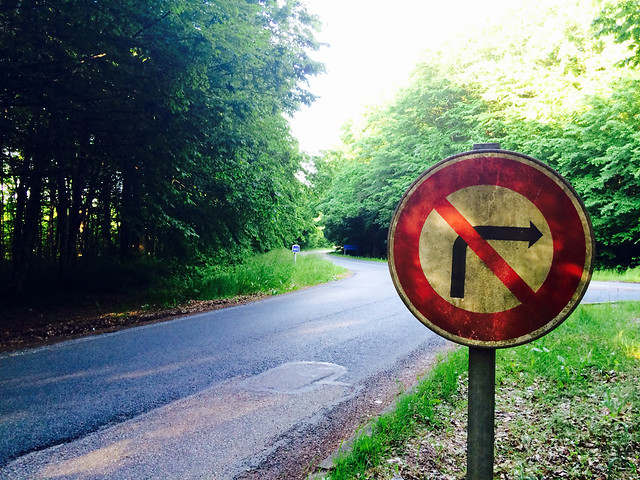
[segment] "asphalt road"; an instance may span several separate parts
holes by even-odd
[[[589,286],[585,295],[580,303],[600,303],[626,301],[640,300],[640,283],[601,282],[592,281]]]
[[[264,479],[278,461],[316,463],[338,440],[336,432],[343,434],[393,400],[395,378],[410,382],[427,367],[437,351],[449,345],[415,320],[395,293],[385,264],[338,259],[355,273],[348,279],[245,305],[151,325],[0,356],[0,478],[176,478],[238,478],[258,471]],[[593,283],[584,299],[585,303],[640,298],[640,286]]]
[[[326,417],[336,416],[335,421],[344,422],[336,413],[353,403],[361,416],[370,411],[352,400],[365,399],[379,409],[391,401],[380,389],[380,397],[366,395],[380,377],[389,378],[395,391],[394,376],[413,379],[445,343],[414,319],[399,299],[391,283],[386,264],[341,259],[355,274],[347,279],[241,306],[21,352],[0,357],[0,466],[0,478],[234,478],[270,461],[278,448],[321,425],[326,431]]]

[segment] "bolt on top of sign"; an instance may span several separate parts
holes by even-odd
[[[594,248],[592,226],[583,204],[567,181],[549,167],[528,156],[503,150],[477,150],[450,157],[424,172],[405,193],[392,219],[388,245],[389,266],[394,284],[404,303],[421,322],[444,337],[465,345],[493,348],[519,345],[540,337],[560,324],[579,303],[591,278]]]

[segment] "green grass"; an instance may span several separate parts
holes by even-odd
[[[466,351],[459,349],[440,359],[436,365],[414,391],[399,398],[395,410],[380,417],[373,427],[371,435],[362,435],[355,441],[352,452],[338,459],[331,474],[331,480],[339,480],[366,477],[367,471],[383,462],[396,449],[401,448],[404,442],[414,434],[417,424],[433,428],[443,428],[445,419],[436,414],[436,405],[449,401],[458,390],[458,379],[461,373],[466,370],[467,360]]]
[[[352,258],[357,260],[361,260],[379,262],[384,263],[388,262],[386,258],[368,257],[364,257],[353,255],[346,255],[343,253],[335,252],[331,252],[330,255],[334,255],[343,258]]]
[[[632,282],[640,282],[640,267],[634,267],[636,268],[618,269],[601,269],[594,271],[593,279],[599,281],[609,281]]]
[[[347,270],[324,259],[319,255],[310,254],[298,255],[296,261],[290,251],[283,249],[248,258],[245,262],[236,265],[226,266],[210,266],[197,269],[188,280],[188,290],[179,296],[203,300],[234,297],[239,295],[266,294],[274,295],[291,291],[305,287],[334,280]]]
[[[623,303],[581,306],[556,330],[532,343],[497,351],[496,386],[496,439],[495,478],[522,479],[572,478],[640,479],[640,302]],[[372,433],[357,441],[352,452],[338,459],[330,480],[356,479],[391,479],[396,476],[406,479],[447,478],[463,479],[466,473],[466,400],[468,349],[461,346],[440,363],[415,392],[401,399],[395,411],[382,417],[374,427]]]
[[[66,278],[55,281],[58,271],[56,265],[35,266],[20,298],[10,297],[7,288],[0,293],[0,306],[10,305],[16,308],[25,308],[79,307],[85,305],[96,305],[114,313],[140,309],[172,307],[192,300],[211,300],[258,294],[278,294],[334,280],[347,271],[316,254],[299,254],[295,263],[292,252],[281,248],[265,254],[250,256],[241,262],[219,264],[210,259],[203,259],[200,265],[185,265],[177,263],[162,263],[143,258],[121,263],[96,260],[75,266]],[[0,281],[8,282],[10,267],[6,264],[0,264]]]

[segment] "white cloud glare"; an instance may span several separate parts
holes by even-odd
[[[315,57],[326,65],[327,73],[310,80],[311,91],[320,98],[313,105],[298,112],[291,121],[293,134],[297,137],[303,150],[315,154],[339,144],[341,126],[348,120],[358,117],[368,105],[377,104],[393,98],[398,89],[408,81],[409,75],[420,59],[422,52],[445,41],[470,22],[478,22],[510,3],[506,0],[456,0],[448,1],[436,0],[304,0],[310,13],[319,15],[324,25],[317,39],[330,45],[315,53]]]

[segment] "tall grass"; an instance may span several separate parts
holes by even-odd
[[[497,445],[497,453],[509,458],[509,465],[497,465],[496,474],[519,470],[522,478],[589,478],[634,479],[640,478],[640,351],[640,302],[623,302],[616,304],[584,305],[580,307],[559,329],[531,344],[500,352],[497,371],[499,400],[496,407],[509,412],[528,408],[532,413],[528,422],[512,421],[508,426],[511,436],[502,444]],[[536,453],[540,461],[532,463],[529,458]]]
[[[512,349],[500,350],[498,358],[498,374],[537,377],[543,376],[552,381],[560,390],[578,386],[589,380],[590,374],[594,369],[604,372],[612,372],[637,366],[640,355],[640,327],[638,323],[640,314],[640,305],[636,302],[622,302],[618,303],[580,306],[557,330],[533,343]]]
[[[59,279],[57,265],[40,265],[33,268],[21,297],[9,296],[7,290],[0,292],[0,306],[10,305],[19,308],[29,308],[76,307],[86,305],[97,305],[109,310],[122,311],[144,307],[169,307],[192,300],[208,300],[255,294],[277,294],[333,280],[347,270],[324,259],[319,255],[299,254],[295,263],[291,251],[280,249],[265,254],[248,256],[244,261],[232,263],[214,264],[215,260],[203,259],[200,265],[185,265],[177,263],[163,263],[144,258],[118,263],[98,259],[76,265],[64,278]],[[8,283],[10,275],[9,264],[0,264],[0,282]]]
[[[594,271],[593,279],[597,281],[608,281],[631,282],[640,283],[640,267],[634,267],[636,268],[618,269],[601,269]]]
[[[443,418],[436,415],[434,407],[439,403],[449,401],[458,390],[458,380],[461,373],[467,370],[468,352],[464,349],[457,349],[441,359],[414,391],[399,398],[395,410],[380,417],[374,425],[371,434],[363,434],[354,442],[352,451],[337,459],[330,476],[330,480],[342,480],[360,478],[371,478],[365,475],[368,469],[379,464],[396,448],[400,447],[407,438],[412,435],[418,425],[436,428],[442,426]]]
[[[501,412],[496,423],[504,432],[496,444],[496,478],[639,478],[640,444],[640,302],[622,302],[616,304],[582,305],[559,328],[532,343],[497,351],[496,388],[496,410]],[[451,445],[462,436],[466,439],[466,432],[450,432],[453,418],[466,418],[466,400],[463,395],[467,379],[468,348],[458,348],[434,369],[417,391],[399,401],[395,411],[380,418],[370,435],[365,435],[354,444],[353,451],[338,459],[330,476],[331,480],[391,478],[400,474],[402,478],[433,478],[430,474],[436,471],[444,478],[464,478],[466,453],[459,443],[446,452],[446,438],[453,438]],[[436,444],[432,470],[424,472],[415,463],[415,452],[424,446],[425,431],[433,431],[433,437],[444,443]]]
[[[256,255],[237,265],[223,266],[209,266],[195,270],[188,280],[188,289],[180,296],[203,300],[234,297],[240,295],[248,295],[262,293],[274,295],[333,280],[347,270],[321,258],[321,256],[312,254],[298,255],[294,262],[294,256],[289,250],[279,249],[260,255]]]

